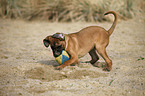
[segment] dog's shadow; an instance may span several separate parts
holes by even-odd
[[[95,67],[97,67],[103,69],[106,67],[106,63],[104,62],[96,62],[95,64],[91,64]]]
[[[93,64],[92,64],[88,61],[83,62],[81,61],[78,63],[88,63],[95,67],[101,68],[102,69],[106,68],[106,63],[104,62],[97,62]]]
[[[60,65],[54,60],[39,60],[41,61],[37,61],[37,63],[44,64],[45,65],[49,65],[55,67]]]
[[[46,65],[49,65],[55,67],[60,66],[60,64],[59,64],[54,60],[41,60],[36,62],[38,63]],[[75,66],[77,64],[72,64],[69,66]]]
[[[44,65],[49,65],[55,67],[59,66],[59,64],[55,60],[40,60],[40,61],[37,61],[37,63],[44,64]],[[94,67],[97,67],[102,69],[106,67],[106,63],[105,62],[96,62],[95,64],[92,64]],[[79,62],[79,65],[80,63],[88,63],[88,62]],[[75,64],[72,64],[71,66],[75,66]],[[91,64],[91,63],[90,63]]]

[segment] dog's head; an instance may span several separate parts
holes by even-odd
[[[63,49],[64,51],[65,49],[65,37],[63,33],[56,33],[56,34],[49,36],[46,37],[43,41],[43,42],[45,46],[45,47],[49,47],[49,44],[53,52],[53,56],[56,57],[60,55]]]

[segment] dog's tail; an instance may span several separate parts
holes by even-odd
[[[113,14],[115,18],[115,19],[111,27],[108,31],[108,32],[110,36],[113,32],[117,23],[118,18],[118,14],[117,16],[116,12],[113,11],[109,11],[107,12],[103,15]]]

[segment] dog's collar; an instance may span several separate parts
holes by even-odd
[[[65,40],[65,35],[62,33],[57,33],[55,34],[51,37],[59,39],[63,41]]]

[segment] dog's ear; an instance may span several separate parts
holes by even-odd
[[[43,41],[43,42],[45,46],[45,47],[49,47],[50,41],[51,36],[46,37]]]
[[[50,41],[49,41],[45,39],[44,38],[43,42],[45,46],[45,47],[49,47]]]

